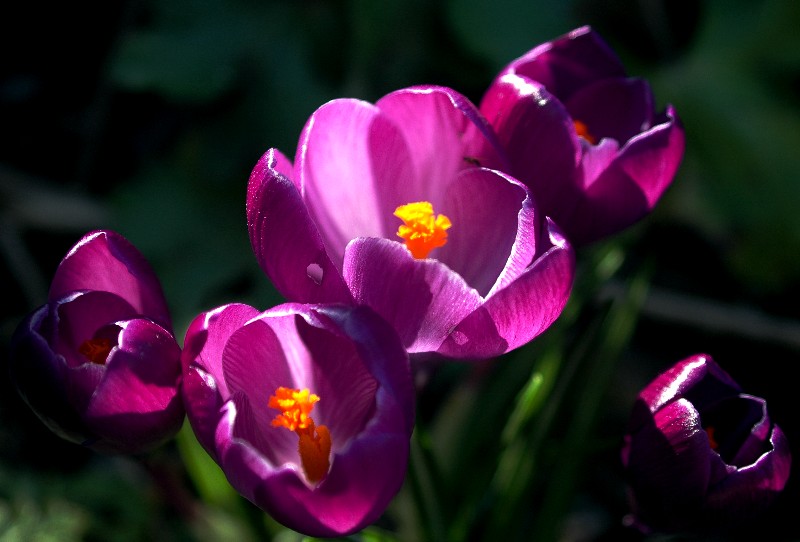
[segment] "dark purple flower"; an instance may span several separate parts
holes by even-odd
[[[622,455],[627,477],[635,522],[641,529],[666,532],[714,530],[733,528],[758,516],[784,487],[789,475],[791,459],[787,440],[778,426],[771,422],[763,399],[743,393],[737,383],[708,356],[696,355],[680,362],[659,376],[642,391],[634,408]]]
[[[673,107],[668,105],[665,112],[656,113],[650,86],[644,80],[627,77],[620,61],[606,43],[588,27],[582,27],[552,41],[540,45],[511,63],[501,71],[484,96],[479,108],[495,130],[508,155],[511,174],[529,186],[543,212],[554,219],[574,244],[586,244],[621,231],[634,223],[651,211],[672,181],[683,155],[684,133]]]
[[[569,296],[574,274],[573,250],[549,220],[536,209],[525,185],[491,167],[504,167],[505,162],[484,119],[473,105],[453,90],[441,87],[421,87],[398,90],[373,104],[351,99],[334,100],[320,107],[307,122],[300,139],[294,165],[278,151],[271,148],[253,169],[248,188],[247,213],[251,244],[262,268],[286,299],[303,303],[340,302],[366,304],[394,326],[409,353],[435,352],[453,358],[488,358],[512,350],[539,335],[559,316]]]
[[[52,281],[47,303],[28,316],[17,329],[11,343],[10,368],[12,377],[22,397],[49,428],[62,437],[100,451],[134,453],[152,449],[178,432],[184,418],[184,410],[179,392],[181,376],[180,349],[173,337],[168,309],[158,279],[142,255],[123,237],[112,231],[95,231],[84,236],[62,260]]]
[[[252,307],[234,303],[198,316],[187,331],[183,355],[185,402],[189,420],[199,441],[220,466],[235,489],[286,526],[311,536],[340,536],[357,531],[376,521],[404,482],[414,417],[414,392],[407,355],[391,327],[366,307],[285,304],[261,313]]]

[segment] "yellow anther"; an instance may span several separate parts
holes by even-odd
[[[320,400],[319,396],[311,393],[307,388],[300,390],[283,387],[279,387],[269,399],[269,407],[281,411],[272,421],[272,425],[276,427],[284,427],[296,433],[299,437],[298,450],[306,477],[312,483],[318,482],[326,476],[330,466],[331,437],[327,427],[323,425],[317,426],[309,415],[315,403]]]
[[[447,229],[451,228],[452,224],[449,218],[442,214],[435,216],[431,202],[423,201],[400,206],[395,210],[394,215],[403,220],[404,224],[399,226],[397,235],[405,240],[405,244],[413,256],[418,259],[426,258],[432,249],[445,245],[447,241]]]

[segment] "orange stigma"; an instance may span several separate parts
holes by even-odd
[[[397,235],[405,240],[405,244],[414,258],[421,259],[427,258],[429,252],[435,248],[445,245],[447,241],[447,231],[452,225],[450,219],[442,214],[434,216],[432,204],[426,201],[421,201],[400,206],[395,210],[394,215],[403,220],[404,224],[399,226]]]
[[[272,425],[276,427],[283,427],[296,433],[299,437],[298,450],[304,471],[308,480],[313,483],[319,482],[327,475],[330,465],[331,438],[327,427],[323,425],[317,426],[309,415],[315,403],[320,400],[319,396],[311,393],[307,388],[300,390],[280,386],[269,399],[269,407],[281,411],[272,421]]]
[[[587,125],[581,121],[577,120],[574,120],[574,125],[577,135],[593,145],[597,143],[597,138],[591,134]]]
[[[78,351],[91,362],[101,365],[104,365],[114,345],[113,345],[111,340],[106,338],[87,339],[79,346]]]

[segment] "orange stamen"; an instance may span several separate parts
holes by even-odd
[[[704,428],[708,436],[710,446],[713,450],[717,450],[719,448],[719,444],[716,440],[714,435],[715,433],[715,428],[712,426]]]
[[[447,231],[452,225],[450,219],[442,214],[434,216],[432,204],[426,201],[421,201],[400,206],[395,210],[394,215],[403,220],[404,224],[399,226],[397,235],[405,240],[405,244],[414,258],[421,259],[427,258],[429,252],[435,248],[443,246],[447,241]]]
[[[79,346],[78,351],[91,362],[97,364],[104,365],[114,345],[113,345],[111,340],[106,338],[87,339]]]
[[[320,400],[319,396],[310,393],[308,389],[297,390],[280,386],[269,399],[269,407],[281,411],[272,421],[272,425],[276,427],[284,427],[296,433],[299,437],[298,450],[306,477],[312,483],[318,482],[326,476],[330,467],[330,461],[331,439],[329,431],[325,425],[316,426],[310,414],[314,404]]]
[[[587,125],[581,121],[577,120],[574,120],[574,125],[577,135],[593,145],[597,143],[597,138],[591,134]]]

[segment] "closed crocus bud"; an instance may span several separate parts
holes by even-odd
[[[650,85],[642,79],[628,77],[618,58],[606,43],[588,27],[583,27],[533,49],[504,68],[484,95],[480,109],[495,130],[510,162],[510,173],[529,187],[542,211],[553,219],[575,245],[583,245],[614,234],[630,226],[651,211],[672,181],[684,153],[684,133],[674,108],[669,104],[663,112],[656,112]]]
[[[768,417],[765,400],[742,392],[738,384],[708,356],[696,355],[680,362],[659,376],[640,393],[632,415],[629,433],[626,437],[622,457],[627,477],[634,522],[642,531],[671,532],[716,532],[733,529],[757,518],[784,487],[789,476],[791,457],[785,434]]]
[[[184,396],[189,421],[200,443],[221,467],[234,489],[288,527],[307,535],[320,537],[343,536],[363,529],[381,516],[404,481],[414,418],[414,392],[407,353],[391,327],[366,307],[284,304],[262,313],[247,305],[230,304],[198,316],[187,330],[184,352]]]
[[[119,234],[111,231],[95,231],[84,236],[62,260],[52,281],[47,303],[28,316],[18,327],[11,342],[10,371],[19,393],[41,420],[59,436],[99,451],[117,453],[137,453],[151,449],[173,436],[179,430],[185,414],[180,395],[180,349],[173,336],[167,305],[157,277],[139,251]]]

